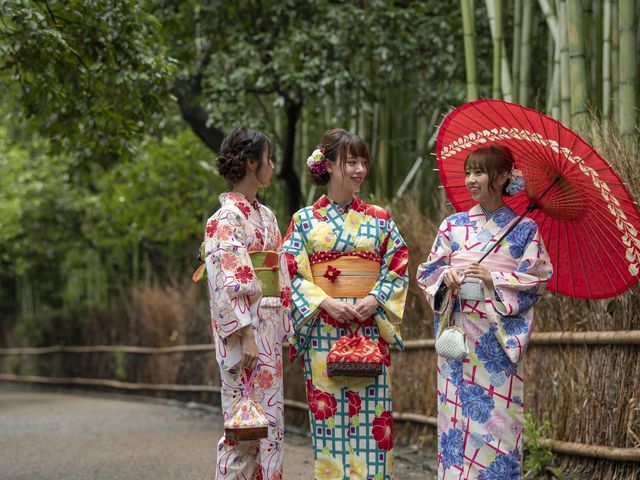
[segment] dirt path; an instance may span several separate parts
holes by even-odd
[[[212,466],[215,460],[215,446],[221,434],[220,415],[198,409],[185,408],[183,404],[158,403],[125,399],[93,394],[87,396],[76,393],[55,393],[45,390],[23,389],[0,385],[0,477],[4,480],[25,480],[52,479],[77,480],[100,479],[111,480],[212,479]],[[300,480],[313,479],[313,458],[308,437],[288,433],[286,437],[284,479]],[[396,464],[396,478],[403,480],[421,480],[433,477],[426,470],[399,460]]]

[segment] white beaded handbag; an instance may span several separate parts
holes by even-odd
[[[450,319],[455,319],[454,313],[452,310],[446,321],[446,326],[437,337],[435,344],[435,349],[438,355],[451,360],[462,360],[470,353],[466,342],[466,334],[462,328],[455,325],[449,325]],[[458,302],[461,311],[461,303],[458,296]]]

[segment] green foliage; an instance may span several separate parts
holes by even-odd
[[[555,457],[549,446],[544,443],[544,438],[548,437],[551,431],[552,427],[551,423],[547,420],[541,425],[536,424],[535,420],[530,412],[525,412],[524,435],[524,470],[527,474],[529,478],[533,478],[544,473],[551,468],[555,460]]]
[[[357,94],[361,104],[367,98],[372,102],[388,87],[412,87],[419,95],[416,104],[425,106],[434,101],[445,106],[450,99],[442,98],[433,80],[464,66],[454,61],[457,29],[460,23],[457,7],[437,2],[408,2],[401,5],[386,1],[360,2],[333,2],[325,0],[297,0],[254,2],[221,1],[209,4],[193,1],[156,0],[151,2],[152,10],[161,23],[173,56],[180,61],[179,76],[185,78],[199,68],[206,98],[206,108],[213,124],[246,124],[261,128],[273,128],[277,111],[284,103],[320,105],[330,104],[337,118],[350,113],[352,99],[349,94]]]
[[[32,0],[0,0],[0,10],[3,20],[0,24],[0,77],[8,87],[17,109],[10,116],[14,121],[26,114],[37,131],[48,137],[55,152],[72,151],[88,162],[108,163],[133,149],[132,141],[143,133],[153,130],[152,116],[165,111],[174,63],[165,53],[157,33],[157,21],[134,0],[109,1],[105,0],[40,1]]]

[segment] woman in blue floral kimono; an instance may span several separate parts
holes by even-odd
[[[263,133],[245,128],[235,128],[229,132],[223,141],[218,159],[218,171],[231,184],[232,190],[219,196],[221,208],[208,220],[205,235],[205,257],[210,298],[211,322],[221,378],[221,399],[225,423],[234,416],[234,408],[245,391],[251,391],[251,398],[260,405],[268,421],[268,436],[259,440],[239,442],[223,436],[218,443],[215,480],[282,480],[284,420],[282,354],[282,343],[291,333],[290,307],[291,303],[291,287],[284,256],[278,255],[281,245],[281,237],[274,213],[256,200],[258,188],[268,186],[274,169],[271,157],[271,141]],[[243,376],[248,377],[251,385],[244,385]]]
[[[469,211],[451,215],[440,225],[438,234],[428,259],[419,267],[417,279],[435,313],[434,318],[436,336],[445,328],[444,319],[451,317],[466,332],[469,355],[463,360],[448,360],[438,356],[437,392],[438,396],[438,479],[517,480],[521,478],[522,450],[524,366],[523,357],[529,342],[533,324],[533,306],[538,300],[552,274],[552,266],[535,222],[526,218],[480,263],[476,262],[499,238],[518,217],[513,210],[503,203],[503,194],[515,193],[515,186],[522,188],[522,180],[509,151],[499,145],[475,149],[465,161],[465,184],[472,197],[478,204]]]
[[[336,129],[325,134],[319,147],[307,161],[312,180],[318,185],[328,185],[328,194],[321,197],[310,207],[303,208],[294,215],[284,243],[293,289],[293,317],[295,336],[291,340],[291,357],[302,357],[313,442],[315,480],[389,480],[393,478],[393,425],[391,395],[389,348],[403,349],[399,326],[403,314],[408,283],[407,269],[408,255],[407,248],[389,213],[380,207],[367,204],[356,195],[368,172],[369,156],[367,146],[361,138],[342,129]],[[348,333],[346,325],[373,340],[378,346],[384,358],[382,373],[376,377],[327,376],[327,355],[333,344]]]

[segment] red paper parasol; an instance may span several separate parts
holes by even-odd
[[[622,182],[607,162],[584,140],[554,119],[534,110],[515,104],[497,100],[480,100],[463,105],[447,115],[440,128],[436,147],[438,163],[442,183],[455,209],[459,211],[467,211],[475,204],[464,184],[464,161],[470,152],[478,147],[499,144],[509,148],[515,159],[515,167],[523,172],[526,190],[504,200],[518,213],[536,220],[554,266],[554,275],[548,287],[552,291],[578,298],[607,298],[622,293],[637,282],[640,269],[640,217],[637,206]]]

